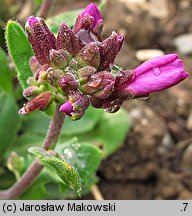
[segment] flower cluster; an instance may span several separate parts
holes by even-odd
[[[153,92],[163,90],[176,84],[185,79],[189,75],[184,70],[183,65],[177,54],[170,54],[155,58],[145,62],[138,67],[132,70],[124,70],[114,63],[116,57],[122,46],[124,39],[124,35],[119,35],[115,32],[112,32],[111,36],[104,40],[100,39],[103,25],[103,19],[96,5],[92,3],[79,15],[73,28],[70,28],[64,21],[60,26],[57,37],[51,32],[42,18],[32,16],[28,18],[26,25],[26,31],[35,55],[29,61],[31,68],[34,73],[33,77],[28,78],[28,88],[23,91],[26,98],[34,98],[26,103],[19,113],[26,114],[36,110],[46,110],[52,102],[61,103],[60,111],[66,113],[73,120],[81,119],[89,105],[91,105],[97,108],[102,108],[109,112],[116,112],[125,100],[130,99],[147,96]]]

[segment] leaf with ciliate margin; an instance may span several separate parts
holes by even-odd
[[[9,52],[17,70],[18,78],[24,90],[27,86],[28,88],[27,82],[27,78],[34,75],[33,74],[29,65],[29,61],[30,57],[34,55],[31,46],[23,29],[17,22],[11,20],[7,22],[6,31],[6,40]]]
[[[63,181],[66,185],[67,185],[73,190],[74,190],[80,197],[82,188],[80,177],[78,171],[72,166],[67,162],[65,161],[63,156],[61,154],[54,152],[56,151],[50,150],[46,151],[42,149],[35,147],[29,149],[29,152],[34,154],[37,158],[38,157],[43,164],[49,165],[56,170],[57,174]]]
[[[101,162],[102,157],[102,153],[100,149],[93,145],[91,145],[87,143],[79,143],[76,137],[62,144],[57,145],[56,147],[56,151],[60,153],[65,159],[68,163],[69,163],[75,168],[76,168],[79,173],[81,179],[83,192],[87,192],[90,188],[95,182],[95,176],[97,169],[98,169]]]
[[[16,137],[20,124],[20,117],[18,114],[18,110],[17,106],[13,97],[5,92],[1,89],[0,90],[0,158],[3,157],[8,147],[10,147],[13,143]]]

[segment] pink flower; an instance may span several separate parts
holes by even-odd
[[[118,87],[118,91],[122,92],[126,92],[134,96],[138,96],[147,95],[151,93],[163,90],[173,86],[179,83],[188,77],[188,73],[184,71],[184,66],[181,59],[178,59],[178,55],[176,54],[167,54],[169,55],[165,55],[151,59],[145,62],[133,70],[133,76],[129,81]]]
[[[65,113],[67,115],[71,117],[72,116],[72,112],[74,112],[73,107],[74,106],[72,106],[70,101],[65,102],[60,108],[60,111]]]
[[[94,34],[99,36],[102,30],[103,25],[103,21],[102,16],[99,10],[95,4],[93,3],[92,3],[88,5],[85,10],[81,12],[76,21],[74,28],[73,28],[75,33],[77,33],[81,30],[84,29],[90,31]]]
[[[90,104],[88,96],[81,93],[77,90],[73,90],[75,91],[70,91],[68,95],[68,101],[61,105],[60,110],[60,111],[65,113],[66,115],[70,116],[71,120],[77,120],[84,116],[85,112]]]

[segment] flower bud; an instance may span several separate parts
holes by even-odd
[[[166,89],[177,84],[187,78],[189,74],[188,73],[184,71],[184,66],[182,62],[182,60],[178,59],[178,55],[176,54],[168,54],[151,59],[145,62],[138,67],[133,70],[133,77],[130,81],[126,82],[118,87],[115,91],[122,94],[130,94],[136,97],[141,97],[148,94]]]
[[[99,69],[100,71],[108,68],[110,63],[111,64],[115,62],[114,61],[117,55],[120,50],[124,40],[124,36],[122,35],[118,35],[117,33],[113,32],[111,36],[103,41],[99,46],[100,47],[100,51],[101,61]]]
[[[57,85],[58,85],[59,80],[64,74],[65,73],[61,70],[57,70],[52,68],[49,68],[47,74],[47,79],[50,84],[54,86]]]
[[[51,49],[50,52],[50,59],[53,67],[57,68],[62,70],[63,69],[66,67],[71,59],[71,55],[65,50],[64,49],[58,50]]]
[[[52,49],[56,49],[56,40],[54,35],[49,29],[42,18],[38,17],[30,16],[32,17],[29,17],[26,23],[25,27],[28,37],[29,40],[32,46],[34,52],[39,63],[42,65],[50,62],[49,55],[49,51]]]
[[[49,67],[49,65],[48,64],[44,64],[46,65],[41,66],[37,71],[35,74],[35,78],[39,84],[43,84],[47,82],[47,75]]]
[[[71,120],[77,120],[81,118],[85,113],[85,112],[88,107],[90,102],[89,103],[89,98],[85,95],[81,93],[78,91],[71,91],[68,96],[69,100],[60,107],[60,111],[66,113],[66,115],[70,116]]]
[[[23,96],[26,98],[33,96],[35,96],[42,92],[42,88],[35,86],[31,86],[27,88],[23,91]]]
[[[33,73],[37,72],[37,71],[40,67],[41,66],[37,60],[38,59],[34,56],[32,56],[29,61],[29,64],[31,69]]]
[[[98,68],[100,64],[100,53],[98,45],[97,46],[96,42],[92,42],[88,44],[78,53],[77,58],[81,65],[88,65],[93,67]]]
[[[47,91],[44,92],[40,94],[30,101],[28,101],[25,105],[24,103],[24,107],[19,110],[19,114],[27,114],[33,111],[38,110],[43,110],[49,106],[51,104],[52,100],[52,96],[51,92]]]
[[[56,43],[57,49],[64,49],[70,53],[72,55],[76,55],[80,49],[80,42],[78,38],[70,27],[64,22],[60,25],[57,38],[57,42]]]
[[[38,84],[37,80],[33,77],[29,77],[27,80],[28,87],[29,86],[38,86]]]
[[[88,5],[85,10],[81,12],[77,19],[73,29],[74,29],[74,32],[77,33],[82,29],[88,30],[92,32],[93,33],[98,36],[101,32],[103,27],[103,21],[102,16],[99,10],[95,4],[92,3]]]
[[[58,84],[60,88],[64,91],[65,95],[68,95],[69,92],[73,90],[76,90],[79,86],[79,82],[75,76],[75,75],[70,73],[66,73],[63,77],[60,78],[59,83],[60,84]]]
[[[90,66],[86,66],[82,68],[77,71],[78,76],[80,84],[82,84],[86,83],[91,75],[97,72],[95,68]]]
[[[103,99],[108,98],[112,93],[114,89],[115,78],[110,72],[106,71],[101,71],[103,72],[96,73],[90,76],[90,77],[88,80],[88,82],[81,86],[80,89],[84,94],[90,95],[96,98]]]
[[[67,70],[71,71],[70,70],[74,71],[75,70],[76,71],[80,68],[82,67],[80,66],[79,61],[78,63],[76,59],[72,59],[69,63],[69,69]]]

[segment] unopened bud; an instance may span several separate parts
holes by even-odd
[[[71,59],[71,55],[65,50],[64,49],[60,50],[56,50],[52,49],[51,51],[50,49],[50,57],[53,68],[54,67],[62,70],[63,69],[66,67]]]
[[[52,49],[56,49],[56,40],[54,35],[49,29],[42,18],[38,17],[30,16],[32,17],[29,17],[26,23],[25,27],[28,37],[29,40],[31,44],[36,57],[37,57],[38,62],[42,65],[43,65],[50,62],[49,55],[49,51]]]
[[[44,110],[46,106],[47,109],[48,107],[52,101],[52,96],[51,92],[47,91],[46,91],[40,94],[30,101],[28,101],[25,105],[24,103],[24,107],[19,110],[19,113],[22,114],[27,114],[33,111],[38,110]]]
[[[97,98],[102,99],[108,98],[112,93],[114,89],[115,78],[110,72],[106,71],[101,71],[103,72],[96,73],[90,76],[88,82],[81,86],[80,89],[84,94],[90,95]]]
[[[78,38],[70,27],[64,22],[60,25],[57,38],[57,44],[56,42],[57,49],[64,49],[68,51],[71,55],[76,55],[80,49],[80,42]]]
[[[49,66],[50,65],[46,64],[42,66],[41,66],[35,74],[35,78],[39,84],[43,84],[47,82],[47,75],[49,67]]]
[[[38,84],[38,83],[34,77],[29,77],[27,80],[28,87],[29,86],[37,86]]]
[[[96,42],[92,42],[88,44],[78,53],[77,58],[79,61],[81,65],[88,65],[93,67],[98,68],[100,64],[100,53],[98,45],[97,46]]]
[[[108,68],[109,64],[115,63],[114,62],[114,61],[117,55],[120,50],[124,40],[124,36],[122,35],[118,35],[117,33],[113,32],[111,36],[103,41],[99,46],[100,48],[101,61],[100,65],[99,70],[103,70]]]
[[[65,73],[61,70],[57,70],[52,68],[49,68],[48,71],[47,75],[47,79],[50,84],[54,86],[58,84],[59,80],[64,74]]]
[[[64,91],[65,95],[68,95],[69,91],[76,90],[79,86],[79,82],[75,76],[75,75],[70,73],[66,73],[63,77],[60,78],[59,83],[59,87]]]
[[[80,84],[82,84],[86,83],[91,75],[97,72],[95,68],[90,66],[86,66],[82,68],[77,71],[78,76]]]
[[[95,35],[99,36],[102,30],[103,25],[103,21],[102,16],[99,10],[95,4],[92,3],[88,5],[85,10],[81,12],[81,13],[78,17],[74,26],[74,30],[76,34],[77,33],[82,29],[85,29],[90,31],[94,33]]]
[[[33,96],[35,96],[42,92],[43,89],[39,87],[35,86],[31,86],[27,88],[23,91],[23,96],[26,98]]]
[[[37,71],[40,67],[40,66],[39,62],[38,62],[36,57],[34,56],[32,56],[29,61],[29,64],[31,69],[33,73],[36,73]]]

